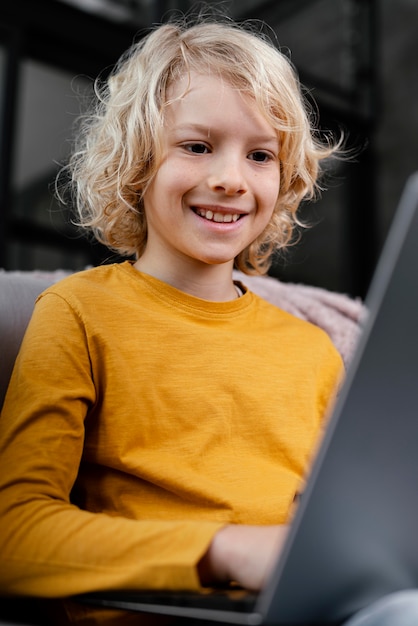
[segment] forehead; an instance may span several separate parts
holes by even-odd
[[[247,100],[254,100],[247,89],[233,85],[231,80],[219,73],[214,72],[202,73],[194,71],[188,72],[184,71],[175,79],[171,80],[167,88],[166,101],[166,105],[171,105],[177,102],[199,97],[200,94],[206,94],[209,92],[215,97],[222,99],[225,93],[234,93]]]
[[[221,125],[236,125],[243,124],[247,129],[254,126],[255,132],[277,136],[277,132],[273,128],[263,112],[250,94],[234,86],[226,79],[220,75],[214,74],[200,74],[192,72],[183,75],[177,80],[172,82],[167,91],[167,97],[165,117],[165,126],[171,127],[180,124],[201,124],[209,127]]]

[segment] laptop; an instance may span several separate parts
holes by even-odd
[[[284,547],[269,581],[260,593],[254,594],[238,589],[200,593],[118,591],[89,594],[82,600],[103,606],[228,624],[257,625],[291,625],[338,624],[363,607],[391,592],[418,587],[418,226],[418,171],[408,179],[373,278],[366,300],[367,313],[360,341],[312,469]]]

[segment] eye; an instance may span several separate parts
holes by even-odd
[[[251,160],[255,161],[258,163],[264,163],[269,161],[273,159],[273,157],[270,153],[263,151],[255,151],[250,154],[248,158]]]
[[[184,148],[189,152],[196,154],[205,154],[209,153],[209,148],[203,143],[193,142],[195,143],[184,144]]]

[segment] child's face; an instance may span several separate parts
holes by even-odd
[[[277,200],[280,186],[279,147],[276,132],[265,119],[248,96],[243,95],[216,76],[192,74],[189,88],[184,96],[167,107],[166,113],[163,160],[152,183],[145,194],[144,203],[148,227],[148,237],[145,255],[168,265],[172,269],[184,267],[184,260],[194,264],[232,264],[235,257],[261,234],[269,222]],[[183,94],[188,84],[186,76],[170,89],[169,98],[175,98]]]

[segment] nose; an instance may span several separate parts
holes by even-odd
[[[244,174],[243,167],[238,157],[234,157],[230,155],[226,155],[214,159],[208,181],[210,187],[214,191],[223,193],[228,196],[243,195],[247,190],[247,185]]]

